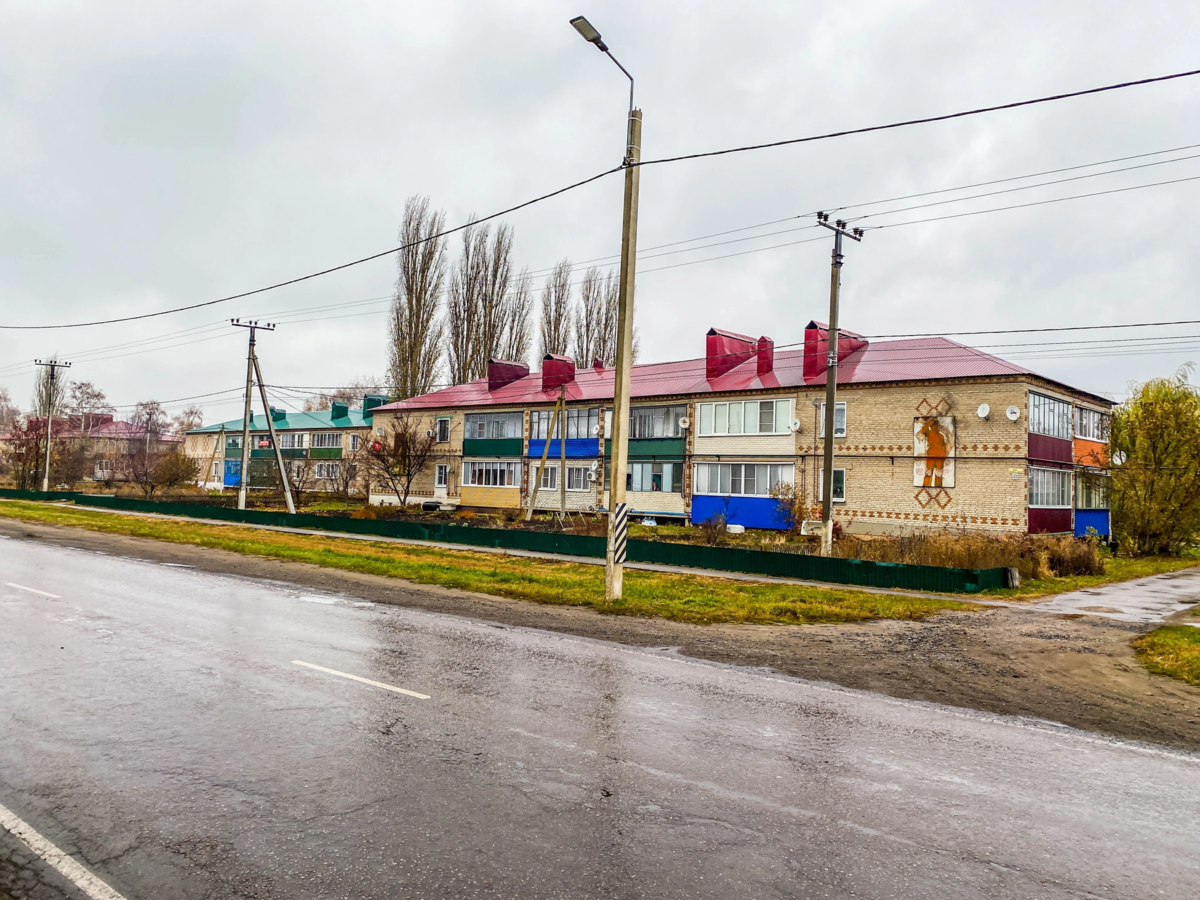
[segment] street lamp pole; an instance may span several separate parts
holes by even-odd
[[[630,80],[630,93],[624,162],[625,173],[621,252],[619,274],[618,312],[611,445],[611,478],[609,486],[609,510],[605,568],[605,601],[611,603],[621,599],[623,591],[623,570],[626,559],[628,512],[626,500],[626,473],[628,454],[630,383],[632,361],[635,277],[642,118],[641,111],[634,108],[634,78],[612,54],[599,33],[583,16],[569,20],[581,36],[607,55]]]

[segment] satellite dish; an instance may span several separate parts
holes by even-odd
[[[982,403],[977,409],[977,416],[983,420],[987,420],[990,414],[990,406],[986,403]]]
[[[1126,460],[1126,454],[1122,451],[1118,450],[1112,453],[1111,461],[1114,465],[1119,466],[1123,465]]]
[[[793,433],[798,433],[801,427],[801,423],[799,419],[793,419],[789,426],[789,430]]]
[[[689,417],[682,417],[679,421],[679,426],[683,431],[689,428],[691,423]]]
[[[1020,418],[1020,409],[1016,406],[1009,406],[1006,410],[1006,416],[1010,421],[1015,422]]]
[[[594,475],[598,470],[599,465],[598,461],[592,461],[590,465],[589,470],[590,474]]]
[[[600,428],[599,424],[591,426],[591,434],[598,436],[600,432]]]

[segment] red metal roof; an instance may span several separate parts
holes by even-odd
[[[940,336],[866,343],[841,360],[838,371],[838,385],[870,384],[926,380],[988,377],[1037,376],[1031,370]],[[630,397],[637,399],[788,388],[801,389],[825,385],[824,352],[819,372],[805,378],[805,349],[777,350],[772,371],[759,375],[757,358],[749,358],[715,378],[706,377],[709,360],[705,358],[633,366]],[[535,372],[489,392],[487,378],[383,406],[382,410],[435,409],[482,406],[517,407],[556,402],[557,389],[543,390],[541,373]],[[567,401],[604,401],[613,398],[614,368],[580,368],[565,386]],[[818,342],[811,342],[810,356]]]

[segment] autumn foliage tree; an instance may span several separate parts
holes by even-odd
[[[1113,529],[1124,548],[1135,554],[1177,553],[1191,544],[1200,532],[1200,392],[1186,381],[1191,367],[1183,367],[1171,378],[1154,379],[1140,386],[1128,400],[1113,412],[1109,452],[1112,463],[1112,507]]]

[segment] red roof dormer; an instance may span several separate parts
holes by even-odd
[[[747,336],[712,328],[706,334],[706,376],[708,380],[717,378],[756,356],[759,351],[759,342],[755,339]]]
[[[542,392],[548,391],[575,380],[575,362],[571,357],[555,354],[548,354],[543,358],[542,367]]]
[[[805,330],[803,375],[806,382],[818,378],[826,372],[829,344],[829,332],[826,324],[810,321]],[[852,353],[867,346],[869,342],[860,335],[839,328],[838,333],[838,359],[839,363]]]

